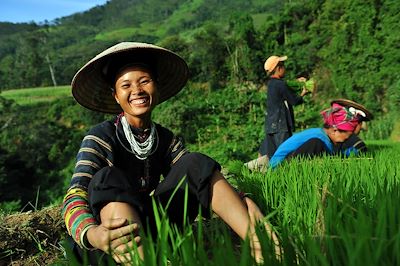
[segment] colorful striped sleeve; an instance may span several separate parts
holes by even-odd
[[[91,213],[87,200],[87,191],[81,188],[72,187],[68,190],[66,195],[64,198],[64,203],[63,207],[62,212],[66,226],[68,232],[79,245],[83,246],[82,241],[83,235],[80,234],[85,231],[85,233],[90,226],[97,224],[96,220]]]
[[[90,227],[97,224],[97,222],[89,207],[88,196],[88,186],[91,179],[97,171],[106,166],[112,166],[113,162],[112,147],[105,139],[100,137],[92,130],[83,140],[79,151],[77,155],[77,161],[75,167],[74,173],[71,180],[70,186],[64,198],[62,211],[62,215],[68,232],[79,245],[84,248],[88,248],[83,241],[84,235]]]

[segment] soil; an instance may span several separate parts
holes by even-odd
[[[58,205],[54,207],[49,207],[39,211],[20,213],[0,217],[0,266],[9,265],[17,266],[22,265],[49,265],[53,264],[62,265],[68,265],[64,260],[64,251],[61,244],[62,239],[65,238],[66,231],[64,223],[61,216],[61,209]]]
[[[62,245],[62,241],[66,236],[66,229],[61,214],[61,209],[58,205],[54,207],[48,207],[39,211],[32,211],[4,216],[0,216],[0,266],[13,265],[11,266],[50,265],[66,266],[69,265],[65,258],[64,249]],[[205,236],[211,233],[212,230],[217,230],[215,226],[210,226],[211,220],[205,222],[205,228],[207,232]],[[239,251],[240,238],[232,232],[232,239]],[[219,219],[210,219],[219,221],[215,225],[225,226]]]

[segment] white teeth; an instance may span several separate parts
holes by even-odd
[[[147,102],[147,99],[143,98],[139,98],[141,99],[136,99],[131,101],[131,103],[136,105],[141,104],[143,104]]]

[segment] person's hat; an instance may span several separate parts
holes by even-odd
[[[364,118],[361,119],[364,121],[368,121],[373,119],[373,116],[371,112],[367,110],[365,106],[362,105],[351,100],[345,99],[335,99],[331,101],[331,106],[336,103],[337,104],[339,104],[345,107],[351,108],[355,109],[353,110]]]
[[[264,64],[264,68],[267,72],[271,72],[275,69],[279,62],[281,62],[287,60],[287,56],[278,56],[274,55],[272,56],[271,56],[266,60]]]
[[[349,131],[353,132],[360,122],[360,116],[357,114],[350,111],[348,107],[343,106],[337,103],[332,103],[331,107],[321,112],[322,118],[323,116],[324,125],[336,128],[340,130]]]
[[[156,76],[157,80],[157,88],[160,94],[159,103],[164,101],[177,94],[185,85],[188,79],[189,70],[185,61],[179,56],[173,52],[164,48],[152,44],[133,42],[121,42],[105,50],[96,56],[83,66],[74,76],[71,84],[73,96],[78,103],[89,109],[106,113],[118,113],[122,111],[112,94],[112,89],[114,86],[115,78],[110,80],[110,73],[116,74],[119,69],[124,65],[137,63],[149,66]]]

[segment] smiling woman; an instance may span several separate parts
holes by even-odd
[[[165,209],[169,220],[179,228],[188,221],[193,222],[200,212],[204,217],[209,217],[213,211],[243,239],[249,237],[254,258],[258,261],[262,260],[261,248],[254,226],[263,219],[263,215],[255,203],[247,197],[242,197],[227,181],[220,171],[222,167],[215,160],[201,153],[189,152],[183,144],[183,140],[168,129],[152,121],[152,111],[158,104],[168,100],[182,90],[188,80],[189,72],[188,65],[180,56],[169,50],[151,44],[132,42],[121,42],[105,50],[86,63],[75,75],[72,82],[72,93],[77,102],[87,108],[100,112],[117,114],[115,118],[101,123],[93,127],[83,139],[69,188],[64,198],[63,215],[77,257],[82,259],[82,254],[89,251],[89,260],[94,264],[105,258],[104,254],[109,254],[118,264],[144,259],[144,245],[141,241],[140,233],[150,232],[154,237],[157,233],[156,218],[152,204],[153,200]],[[270,237],[277,239],[266,223]],[[134,247],[136,252],[130,253]]]
[[[0,21],[5,22],[19,23],[36,22],[51,21],[58,18],[71,15],[75,13],[82,12],[96,6],[105,4],[108,0],[87,0],[83,1],[75,0],[56,0],[58,1],[46,0],[37,1],[31,0],[4,0],[0,2]]]

